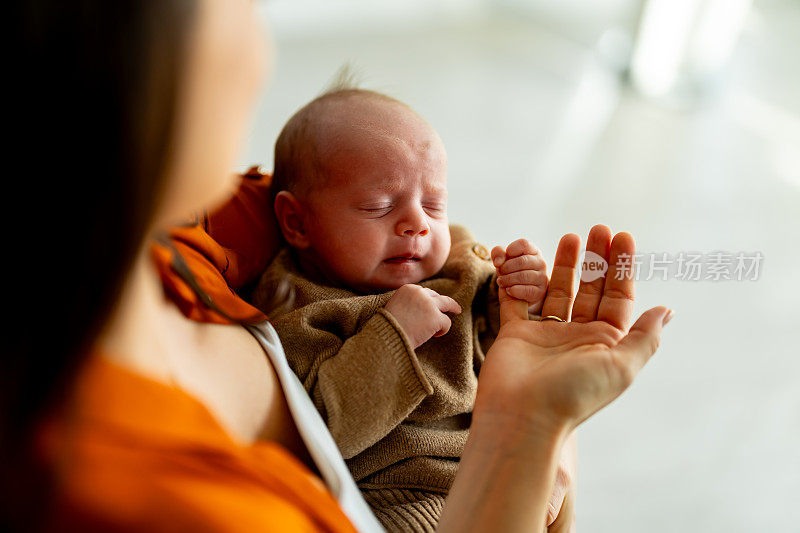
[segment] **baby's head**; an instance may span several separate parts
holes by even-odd
[[[345,89],[323,94],[296,113],[285,126],[276,143],[274,183],[275,213],[285,239],[299,254],[302,268],[324,278],[330,283],[363,292],[390,290],[428,278],[440,270],[449,254],[450,242],[447,214],[446,155],[442,142],[435,130],[408,106],[384,95],[360,89]]]

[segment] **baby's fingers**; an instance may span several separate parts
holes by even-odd
[[[498,276],[497,280],[499,287],[509,287],[515,285],[530,285],[545,286],[548,280],[546,271],[536,270],[524,270]]]
[[[523,270],[540,270],[544,272],[547,270],[545,261],[541,254],[531,255],[533,254],[527,254],[513,258],[507,258],[501,266],[499,267],[498,272],[500,275],[504,275]]]
[[[440,312],[445,313],[459,314],[463,311],[461,307],[453,298],[443,295],[437,294],[433,299],[433,300]]]
[[[518,239],[509,245],[506,250],[506,255],[508,259],[528,254],[529,255],[536,255],[541,253],[538,248],[526,239]]]
[[[441,314],[439,316],[439,328],[437,332],[432,337],[440,337],[447,334],[451,328],[452,322],[450,318],[447,315]]]
[[[452,323],[451,319],[444,313],[460,314],[462,309],[458,303],[453,299],[447,296],[442,295],[438,295],[434,300],[440,312],[438,315],[438,331],[432,336],[439,337],[448,333],[451,327]]]
[[[540,286],[532,285],[515,285],[505,288],[506,292],[515,299],[522,300],[530,304],[536,303],[542,300],[545,295],[547,286],[545,285]]]
[[[498,268],[503,265],[506,259],[505,249],[500,246],[496,246],[491,250],[491,255],[492,261],[495,267]]]

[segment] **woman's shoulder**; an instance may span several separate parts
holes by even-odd
[[[121,367],[100,356],[94,356],[80,376],[73,403],[67,414],[46,426],[42,440],[47,459],[56,466],[57,506],[55,525],[62,530],[67,525],[82,529],[179,530],[218,531],[352,529],[333,498],[316,477],[279,444],[264,442],[243,446],[236,443],[217,422],[203,404],[179,388],[158,382]]]

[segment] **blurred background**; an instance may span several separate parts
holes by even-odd
[[[258,162],[272,169],[274,139],[289,116],[320,92],[344,63],[352,63],[367,88],[385,92],[411,105],[438,130],[449,152],[450,221],[466,224],[485,245],[506,244],[520,236],[532,239],[550,259],[563,232],[585,234],[599,222],[633,234],[644,257],[639,272],[637,313],[661,303],[677,310],[659,352],[629,391],[579,429],[578,530],[583,532],[800,531],[800,249],[800,1],[778,0],[413,0],[398,2],[359,0],[272,0],[259,7],[269,22],[277,47],[272,82],[266,89],[241,165]],[[742,280],[732,268],[712,267],[740,254],[761,258]],[[677,257],[691,252],[705,261],[698,279],[680,275]],[[650,272],[653,253],[661,267]]]

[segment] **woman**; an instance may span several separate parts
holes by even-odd
[[[78,1],[35,0],[18,7],[12,100],[26,115],[10,124],[18,140],[13,154],[19,162],[41,164],[17,178],[9,196],[53,217],[63,213],[67,230],[56,237],[15,221],[9,245],[24,274],[37,283],[9,282],[6,295],[16,311],[2,368],[2,496],[4,525],[63,529],[352,530],[351,519],[364,529],[372,526],[357,500],[333,500],[347,491],[333,485],[335,461],[327,464],[312,437],[280,368],[280,349],[264,324],[253,328],[192,322],[166,299],[148,250],[163,229],[224,198],[234,182],[222,178],[233,164],[263,73],[262,43],[250,3],[244,0]],[[616,256],[633,252],[633,239],[598,225],[590,232],[587,247],[611,261],[609,277],[571,289],[579,248],[579,237],[567,234],[559,245],[543,314],[570,321],[528,322],[526,309],[511,299],[502,303],[502,330],[482,368],[470,436],[440,523],[441,531],[528,530],[542,527],[560,450],[571,431],[621,393],[657,348],[661,328],[672,316],[663,306],[648,311],[627,331],[632,311],[633,281],[615,273]],[[76,179],[45,173],[55,168],[81,171]],[[295,457],[313,465],[328,482],[327,487]],[[43,267],[48,276],[36,276],[35,267]]]

